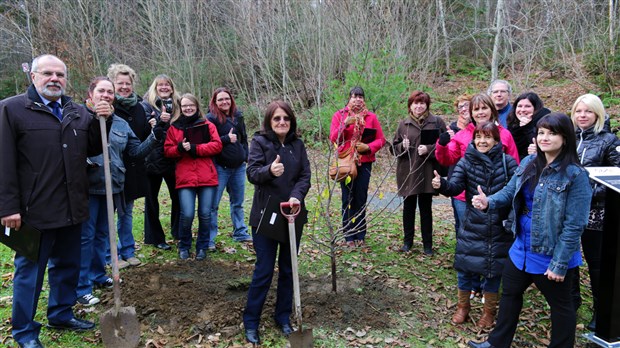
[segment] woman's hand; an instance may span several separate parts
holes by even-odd
[[[280,164],[280,157],[278,154],[275,159],[270,166],[270,171],[272,174],[273,175],[277,177],[281,176],[284,172],[284,166],[281,162]]]
[[[440,189],[441,185],[441,179],[439,175],[435,169],[434,172],[434,177],[432,180],[432,187],[435,189]]]
[[[455,133],[450,127],[451,126],[446,126],[447,132],[449,135],[451,140],[454,137]]]
[[[98,117],[103,117],[107,119],[110,115],[112,115],[114,109],[113,108],[107,101],[101,100],[95,104],[95,112]]]
[[[356,150],[359,154],[363,154],[370,151],[370,147],[366,144],[361,142],[357,142],[359,143],[356,143]]]
[[[534,138],[532,138],[532,143],[528,145],[528,150],[527,148],[528,155],[535,154],[537,153],[536,144],[536,139]]]
[[[191,145],[186,139],[185,137],[182,142],[182,146],[185,151],[189,151],[191,149]]]
[[[561,282],[563,282],[565,278],[565,276],[561,276],[547,269],[544,275],[546,275],[550,281]]]
[[[160,116],[160,121],[167,123],[169,122],[171,118],[171,114],[164,111],[163,110]]]
[[[354,124],[357,120],[357,117],[351,116],[347,116],[347,117],[344,122],[346,127],[347,126]]]
[[[229,134],[228,132],[229,139],[231,143],[236,143],[237,141],[237,135],[233,133],[233,128],[231,128]]]
[[[288,202],[290,206],[290,212],[291,214],[295,214],[299,211],[300,207],[300,202],[297,198],[293,197],[290,197]]]
[[[474,195],[472,199],[472,203],[473,207],[480,210],[484,210],[488,208],[488,200],[486,195],[482,190],[480,186],[478,184],[477,189],[479,194],[478,195]]]
[[[418,155],[423,156],[429,153],[428,148],[426,145],[419,145],[417,149],[418,153]]]
[[[408,151],[408,149],[410,145],[410,141],[407,137],[403,136],[402,145],[404,150]]]

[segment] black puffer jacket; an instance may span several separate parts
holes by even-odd
[[[527,124],[521,127],[518,119],[515,119],[512,123],[508,125],[508,129],[512,135],[519,154],[520,160],[528,156],[528,146],[532,143],[532,139],[536,136],[536,125],[539,120],[544,116],[552,112],[548,109],[543,107],[532,116],[532,120]]]
[[[514,173],[517,167],[516,161],[510,155],[505,155],[506,171],[504,170],[502,144],[498,143],[487,154],[481,154],[471,143],[468,147],[464,157],[457,163],[449,182],[442,178],[440,193],[454,197],[466,189],[466,206],[465,216],[457,235],[457,244],[454,265],[456,270],[463,272],[471,272],[487,277],[493,277],[501,275],[504,263],[513,240],[512,234],[505,231],[502,223],[508,216],[510,207],[494,210],[481,211],[471,206],[471,199],[478,194],[477,188],[478,184],[485,193],[490,195],[502,189]]]
[[[145,196],[147,189],[148,182],[146,179],[146,168],[144,159],[137,159],[135,160],[126,160],[125,163],[126,168],[124,193],[126,201],[131,201]],[[135,135],[143,142],[151,134],[151,126],[149,125],[147,116],[145,111],[141,104],[141,98],[138,97],[138,103],[131,107],[124,107],[115,100],[114,106],[116,115],[124,119],[130,126]]]
[[[163,141],[145,158],[146,172],[150,175],[163,175],[167,173],[174,173],[175,167],[175,161],[164,156]],[[171,127],[169,122],[161,122],[160,119],[161,111],[143,100],[141,104],[145,111],[147,120],[154,117],[157,121],[157,125],[161,126],[164,130],[163,139],[166,139],[167,130]]]
[[[222,152],[215,158],[216,163],[222,167],[233,168],[237,168],[243,163],[247,161],[248,155],[248,138],[243,116],[241,112],[237,110],[233,118],[228,117],[224,123],[220,123],[217,117],[211,113],[207,113],[207,117],[216,127],[223,146]],[[233,129],[233,133],[237,135],[237,142],[231,144],[229,135],[230,129]]]
[[[273,132],[267,134],[255,133],[251,144],[247,170],[246,169],[248,180],[255,185],[255,189],[249,221],[249,225],[255,227],[259,225],[262,210],[267,203],[269,197],[273,196],[282,203],[293,197],[297,198],[301,203],[302,209],[306,210],[304,200],[311,186],[311,169],[304,143],[294,133],[290,132],[282,145]],[[271,174],[270,167],[275,160],[277,155],[280,155],[280,161],[284,166],[284,172],[279,178]],[[301,224],[307,221],[300,221]]]
[[[584,131],[578,128],[576,129],[577,145],[577,150],[580,161],[584,167],[593,166],[613,166],[620,167],[620,140],[613,134],[604,129],[596,135],[594,132],[594,128],[592,127]],[[593,196],[591,204],[592,207],[604,207],[606,190],[604,186],[591,180],[591,184],[593,189]]]

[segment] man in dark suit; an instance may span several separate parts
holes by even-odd
[[[3,226],[18,230],[24,222],[42,231],[38,262],[34,262],[17,252],[14,260],[15,268],[13,283],[12,334],[19,347],[43,347],[38,337],[41,327],[34,319],[46,268],[48,268],[49,296],[47,314],[49,328],[83,331],[93,329],[94,323],[74,317],[72,307],[76,302],[76,294],[80,265],[80,244],[81,224],[88,218],[88,182],[86,170],[86,158],[102,152],[99,122],[93,119],[83,106],[75,104],[64,94],[67,81],[67,68],[63,61],[53,55],[43,55],[33,59],[31,71],[32,84],[25,93],[0,101],[0,151],[2,158],[0,169],[0,221]]]

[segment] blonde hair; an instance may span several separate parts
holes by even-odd
[[[114,82],[119,74],[129,76],[130,79],[134,87],[137,81],[137,76],[136,72],[132,68],[127,65],[123,64],[112,64],[108,69],[107,76]]]
[[[593,112],[594,112],[597,118],[594,124],[594,133],[596,134],[600,133],[603,129],[604,125],[606,112],[603,104],[599,97],[593,94],[584,94],[576,99],[571,110],[571,119],[576,128],[576,116],[575,112],[578,104],[583,103]]]
[[[159,111],[161,111],[157,105],[157,101],[158,97],[156,88],[158,83],[165,82],[169,83],[172,89],[172,93],[171,98],[173,101],[173,109],[172,118],[180,113],[180,99],[179,95],[176,90],[176,86],[170,77],[164,74],[159,74],[161,75],[156,76],[152,83],[143,97],[143,100]]]

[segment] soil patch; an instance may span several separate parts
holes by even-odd
[[[173,261],[162,264],[149,264],[123,271],[123,277],[128,280],[122,285],[123,306],[134,306],[144,331],[152,332],[148,338],[159,337],[166,340],[165,345],[186,344],[194,338],[218,334],[223,341],[242,333],[242,315],[254,265],[207,259],[203,261]],[[396,322],[390,317],[390,313],[398,313],[413,300],[413,293],[390,287],[384,281],[376,281],[371,277],[338,279],[339,293],[331,293],[330,279],[313,278],[302,275],[300,283],[304,325],[311,327],[322,327],[340,331],[352,327],[361,327],[383,329],[396,326]],[[260,324],[269,330],[277,330],[271,317],[275,303],[277,269],[263,312]],[[104,307],[113,305],[110,292],[103,297]]]

